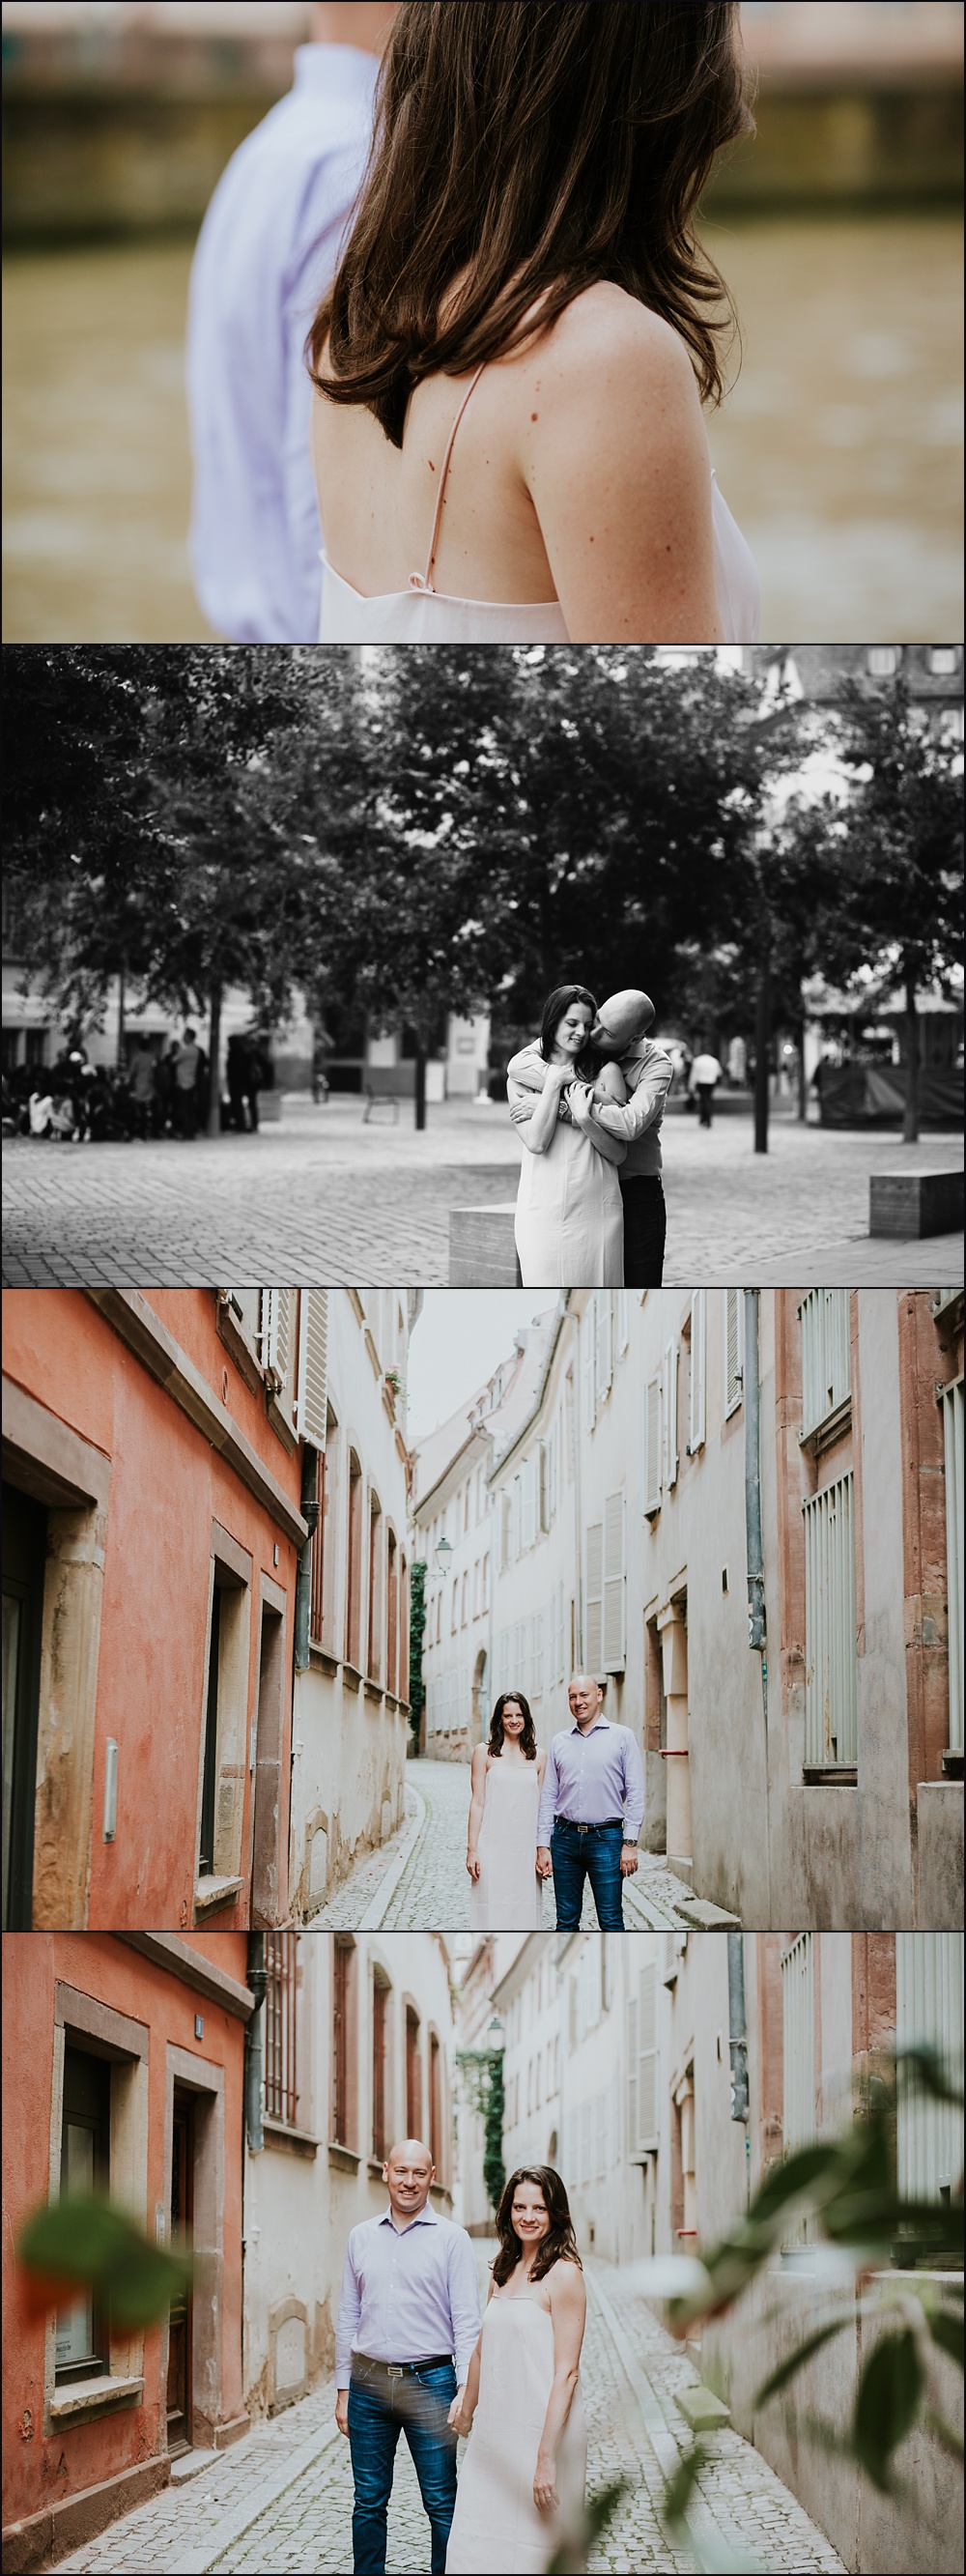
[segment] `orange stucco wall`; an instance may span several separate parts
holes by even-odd
[[[288,1595],[288,1673],[282,1777],[288,1779],[296,1549],[218,1453],[80,1291],[11,1291],[4,1299],[5,1374],[110,1459],[111,1471],[98,1680],[88,1924],[184,1928],[191,1923],[204,1703],[212,1520],[217,1520],[252,1557],[255,1603],[262,1570]],[[233,1419],[297,1508],[300,1489],[300,1453],[288,1454],[266,1420],[264,1405],[237,1372],[216,1332],[214,1292],[203,1290],[159,1291],[147,1302],[203,1376]],[[119,1744],[117,1830],[111,1845],[102,1836],[106,1739]],[[249,1717],[257,1704],[258,1615],[251,1617]],[[251,1846],[251,1781],[246,1777],[242,1873],[247,1884]],[[220,1926],[247,1919],[245,1899],[219,1915]],[[281,1819],[282,1911],[288,1814]]]
[[[225,2071],[225,2127],[221,2349],[221,2419],[226,2425],[242,2416],[242,2153],[244,2022],[106,1933],[32,1933],[4,1935],[3,2126],[3,2519],[5,2527],[125,2470],[167,2448],[160,2371],[160,2326],[144,2335],[144,2399],[136,2406],[44,2436],[44,2320],[31,2318],[11,2249],[28,2211],[48,2197],[56,1981],[63,1981],[148,2029],[147,2210],[169,2205],[169,2178],[163,2166],[167,2043]],[[199,1937],[195,1945],[241,1984],[245,1983],[247,1942],[244,1934]],[[203,2015],[203,2038],[195,2039],[195,2013]]]

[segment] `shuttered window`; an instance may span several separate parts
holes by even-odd
[[[691,1308],[688,1452],[693,1455],[705,1444],[706,1432],[706,1292],[698,1289],[694,1295]]]
[[[725,1414],[730,1414],[741,1403],[743,1390],[744,1346],[744,1311],[742,1290],[729,1288],[724,1290],[724,1378]]]
[[[896,1937],[896,2036],[898,2048],[932,2048],[941,2056],[948,2079],[955,2087],[961,2083],[963,2046],[963,1941],[958,1932],[897,1932]],[[898,2181],[904,2197],[934,2199],[957,2192],[962,2169],[962,2123],[957,2104],[934,2100],[918,2081],[900,2091],[897,2126]]]
[[[638,2159],[657,2148],[659,2123],[658,2100],[657,2002],[657,1974],[655,1962],[649,1961],[639,1968],[628,1998],[627,2051],[628,2154],[631,2161]]]
[[[598,1675],[603,1668],[603,1591],[604,1569],[604,1524],[599,1522],[588,1526],[586,1541],[586,1594],[584,1654],[587,1670],[592,1675]]]
[[[597,1376],[596,1403],[598,1407],[603,1403],[611,1387],[613,1371],[613,1303],[612,1292],[608,1289],[596,1291],[595,1300],[597,1312]]]
[[[857,1675],[853,1479],[851,1471],[803,1502],[805,1546],[805,1761],[806,1767],[853,1766],[857,1759]]]
[[[802,1438],[807,1437],[848,1399],[851,1391],[850,1292],[844,1288],[817,1288],[810,1291],[799,1308],[802,1340]]]
[[[622,1489],[606,1497],[605,1503],[603,1585],[603,1652],[602,1669],[608,1673],[624,1671],[626,1657],[625,1497]]]
[[[659,1511],[661,1499],[661,1444],[662,1378],[656,1374],[645,1384],[643,1401],[643,1508],[645,1515],[649,1516]]]
[[[816,2134],[816,2056],[815,2033],[814,1945],[813,1934],[805,1932],[794,1941],[782,1956],[783,2059],[783,2141],[786,2154],[812,2143]]]
[[[300,1379],[298,1413],[298,1427],[303,1438],[324,1451],[326,1441],[327,1413],[328,1290],[322,1287],[301,1291],[300,1312]]]
[[[945,1497],[948,1611],[949,1701],[949,1749],[962,1755],[964,1740],[964,1387],[962,1379],[942,1389],[945,1469]]]
[[[675,1342],[669,1340],[665,1350],[663,1378],[663,1409],[664,1443],[663,1480],[667,1489],[673,1489],[677,1481],[678,1465],[678,1350]]]
[[[293,1356],[295,1292],[291,1289],[273,1288],[263,1291],[262,1348],[264,1365],[275,1371],[279,1384],[279,1403],[285,1411],[290,1412],[294,1393],[293,1372]]]

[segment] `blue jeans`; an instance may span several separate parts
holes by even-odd
[[[348,2399],[349,2435],[355,2493],[353,2520],[353,2557],[356,2576],[384,2576],[387,2541],[387,2509],[392,2486],[395,2455],[400,2432],[405,2431],[430,2525],[432,2576],[445,2576],[446,2553],[456,2500],[456,2435],[447,2431],[446,2415],[458,2388],[453,2362],[437,2365],[388,2384],[380,2371],[377,2384],[366,2385],[366,2362],[354,2356]]]
[[[623,1930],[621,1855],[624,1828],[618,1823],[590,1827],[584,1832],[565,1821],[556,1820],[553,1827],[550,1847],[556,1904],[556,1929],[563,1930],[579,1929],[582,1914],[585,1879],[589,1877],[600,1930]]]

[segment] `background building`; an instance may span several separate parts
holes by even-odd
[[[10,1645],[10,1803],[5,1802],[4,1921],[11,1928],[170,1923],[274,1924],[312,1913],[355,1854],[385,1837],[401,1819],[408,1702],[407,1462],[402,1409],[409,1306],[392,1292],[255,1290],[133,1291],[14,1291],[4,1314],[4,1602]]]

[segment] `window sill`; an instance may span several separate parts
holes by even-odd
[[[807,1785],[831,1785],[850,1788],[857,1788],[857,1766],[844,1765],[804,1765],[802,1774],[803,1782]]]
[[[55,2390],[49,2405],[50,2421],[58,2425],[87,2420],[118,2407],[135,2404],[144,2396],[144,2377],[122,2377],[102,2376],[88,2381],[78,2381]]]
[[[368,1676],[365,1683],[365,1696],[367,1700],[377,1705],[381,1705],[384,1695],[382,1687],[379,1683]]]
[[[373,2157],[368,2158],[368,2171],[370,2178],[376,2181],[382,2181],[385,2157]]]
[[[312,1669],[320,1668],[329,1675],[334,1677],[339,1671],[340,1658],[316,1640],[310,1640],[310,1658]]]
[[[964,1778],[963,1765],[964,1757],[962,1751],[947,1749],[942,1754],[942,1772],[944,1780],[960,1781]]]
[[[328,2158],[330,2169],[356,2174],[362,2160],[360,2154],[340,2144],[328,2142]]]
[[[342,1666],[344,1680],[357,1686],[364,1685],[365,1677],[359,1668],[353,1665],[349,1660],[345,1659]]]
[[[851,1431],[852,1411],[851,1396],[847,1396],[818,1423],[801,1432],[799,1436],[799,1446],[816,1458]]]
[[[268,2116],[263,2115],[263,2129],[266,2145],[282,2149],[308,2159],[315,2159],[320,2142],[314,2134]]]
[[[242,1891],[243,1882],[240,1877],[212,1877],[204,1877],[196,1883],[194,1901],[195,1915],[206,1914],[233,1902]]]

